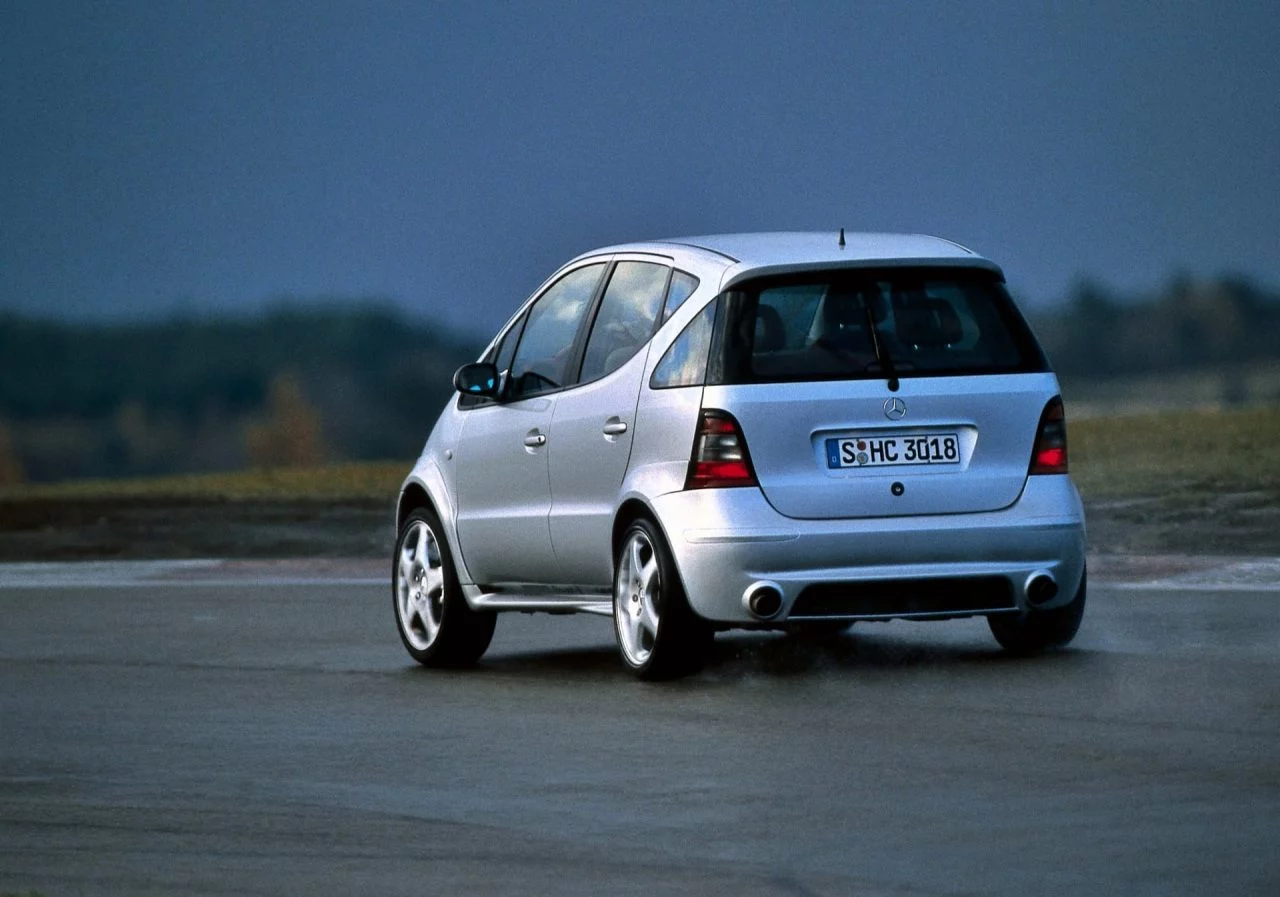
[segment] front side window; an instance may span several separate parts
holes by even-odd
[[[523,317],[512,325],[504,336],[501,342],[496,346],[491,358],[485,359],[494,363],[500,376],[509,372],[514,355],[516,346],[523,328]]]
[[[726,311],[718,330],[710,383],[745,383],[1047,371],[1047,361],[996,275],[973,269],[885,269],[839,271],[771,278],[736,286],[724,295]]]
[[[580,378],[581,382],[588,382],[615,370],[632,357],[653,333],[666,290],[671,269],[663,265],[647,262],[622,261],[616,265],[602,299],[586,348]]]
[[[501,337],[485,354],[481,360],[495,364],[501,383],[509,370],[515,347],[521,333],[524,320],[522,316],[510,326]],[[459,396],[459,408],[469,408],[492,403],[493,399],[486,396],[477,396],[464,393]]]
[[[505,399],[512,401],[559,389],[568,382],[576,336],[605,268],[604,262],[585,266],[567,274],[546,290],[530,310],[512,362]]]

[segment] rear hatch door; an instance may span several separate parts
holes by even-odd
[[[898,392],[888,392],[884,381],[837,381],[708,387],[703,405],[729,411],[740,423],[759,484],[768,501],[784,516],[813,519],[856,518],[981,512],[1005,508],[1017,500],[1025,484],[1040,414],[1059,388],[1052,374],[1009,375],[904,379]]]
[[[982,512],[1010,506],[1023,490],[1041,414],[1060,387],[1033,335],[1006,292],[998,271],[929,266],[805,271],[746,280],[722,295],[703,406],[726,410],[739,420],[761,489],[778,512],[796,518],[849,518]]]

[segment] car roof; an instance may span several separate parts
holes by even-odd
[[[1002,274],[998,266],[969,249],[952,241],[930,235],[851,232],[843,233],[844,245],[840,245],[841,231],[781,232],[722,234],[674,238],[616,245],[597,250],[589,254],[636,252],[672,254],[682,250],[714,255],[726,268],[720,288],[747,277],[776,272],[847,266],[947,265],[984,268]]]

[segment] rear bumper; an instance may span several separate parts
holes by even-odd
[[[1067,603],[1076,593],[1084,567],[1085,535],[1083,511],[1078,494],[1067,476],[1031,476],[1018,502],[1000,511],[966,514],[850,520],[798,520],[779,515],[756,488],[694,490],[664,495],[653,503],[678,564],[692,608],[707,620],[733,625],[782,624],[800,619],[795,602],[804,590],[829,594],[847,586],[894,583],[893,590],[902,591],[903,581],[926,580],[919,590],[933,598],[896,605],[873,602],[852,613],[828,603],[819,618],[857,619],[934,618],[971,615],[1027,608],[1026,584],[1035,576],[1048,575],[1058,584],[1057,597],[1039,606],[1047,609]],[[782,595],[781,610],[765,621],[747,610],[745,594],[762,582],[777,588]],[[996,584],[990,605],[973,596],[974,588],[954,587],[955,581]],[[815,619],[811,600],[810,607],[802,619]]]

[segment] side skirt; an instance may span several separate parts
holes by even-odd
[[[467,602],[473,609],[486,611],[561,614],[584,613],[613,617],[613,597],[607,593],[585,593],[580,591],[564,592],[538,590],[532,593],[524,591],[491,590],[472,585],[463,588]]]

